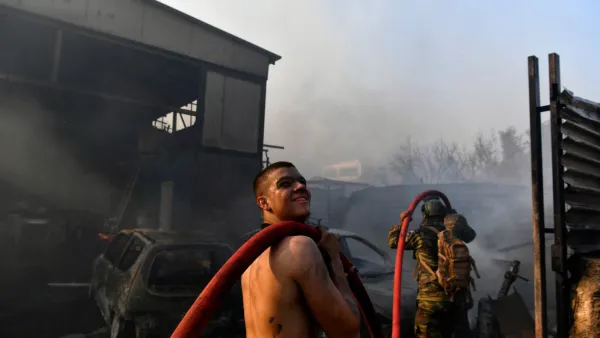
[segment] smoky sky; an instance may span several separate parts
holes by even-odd
[[[511,126],[525,132],[528,126],[527,57],[536,54],[540,59],[542,104],[547,104],[547,53],[558,52],[562,59],[562,83],[578,95],[598,100],[600,95],[593,82],[600,74],[600,68],[593,67],[599,51],[593,43],[600,32],[600,27],[591,25],[600,6],[592,1],[584,1],[569,6],[557,1],[489,1],[305,0],[301,1],[281,0],[163,0],[169,5],[282,56],[282,60],[270,68],[267,96],[265,143],[285,146],[285,151],[271,151],[271,160],[293,160],[302,170],[317,174],[325,164],[354,159],[381,164],[388,162],[396,147],[410,137],[420,143],[429,143],[439,138],[468,145],[478,132],[490,133]]]

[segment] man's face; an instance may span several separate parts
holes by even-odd
[[[296,168],[280,168],[270,173],[263,187],[263,194],[257,198],[258,205],[267,213],[271,214],[281,221],[293,220],[298,221],[304,221],[309,216],[311,195],[306,186],[306,181]]]

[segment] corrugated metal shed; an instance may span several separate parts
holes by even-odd
[[[274,64],[281,57],[275,54],[154,0],[72,0],[66,1],[44,0],[0,0],[0,5],[43,16],[81,27],[115,36],[136,42],[156,47],[192,58],[267,78],[269,64]]]

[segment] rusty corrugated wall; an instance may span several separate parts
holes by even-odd
[[[600,300],[593,296],[600,291],[600,272],[590,264],[600,251],[600,176],[600,104],[576,97],[568,90],[561,91],[560,60],[558,54],[553,53],[548,56],[549,66],[550,104],[544,107],[540,103],[539,72],[537,56],[530,56],[528,60],[530,115],[533,221],[535,302],[536,314],[536,337],[545,337],[548,331],[546,319],[548,290],[546,289],[545,234],[553,234],[554,242],[550,249],[551,267],[555,275],[556,325],[556,336],[563,337],[570,335],[574,337],[600,337],[600,330],[592,319],[599,316]],[[544,170],[540,113],[550,111],[552,181],[553,228],[546,227],[544,211]]]
[[[553,134],[553,146],[561,150],[557,152],[561,167],[560,177],[554,179],[556,183],[564,184],[564,190],[558,189],[561,206],[568,205],[568,210],[560,210],[564,217],[554,218],[558,221],[562,220],[567,229],[566,238],[567,244],[575,253],[570,259],[567,268],[572,279],[565,282],[565,289],[570,285],[571,292],[563,297],[572,302],[572,316],[571,337],[600,337],[600,325],[598,324],[600,316],[600,265],[596,257],[600,250],[600,104],[576,97],[569,91],[565,90],[560,95],[558,102],[560,132]]]

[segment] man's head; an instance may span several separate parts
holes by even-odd
[[[448,212],[446,207],[444,203],[437,198],[432,198],[425,200],[421,209],[424,218],[441,218],[445,217]]]
[[[288,162],[276,162],[263,169],[256,177],[254,181],[254,192],[256,199],[257,205],[261,208],[264,221],[270,223],[281,221],[296,221],[303,222],[308,218],[310,211],[310,200],[311,196],[306,186],[306,181],[293,164]]]

